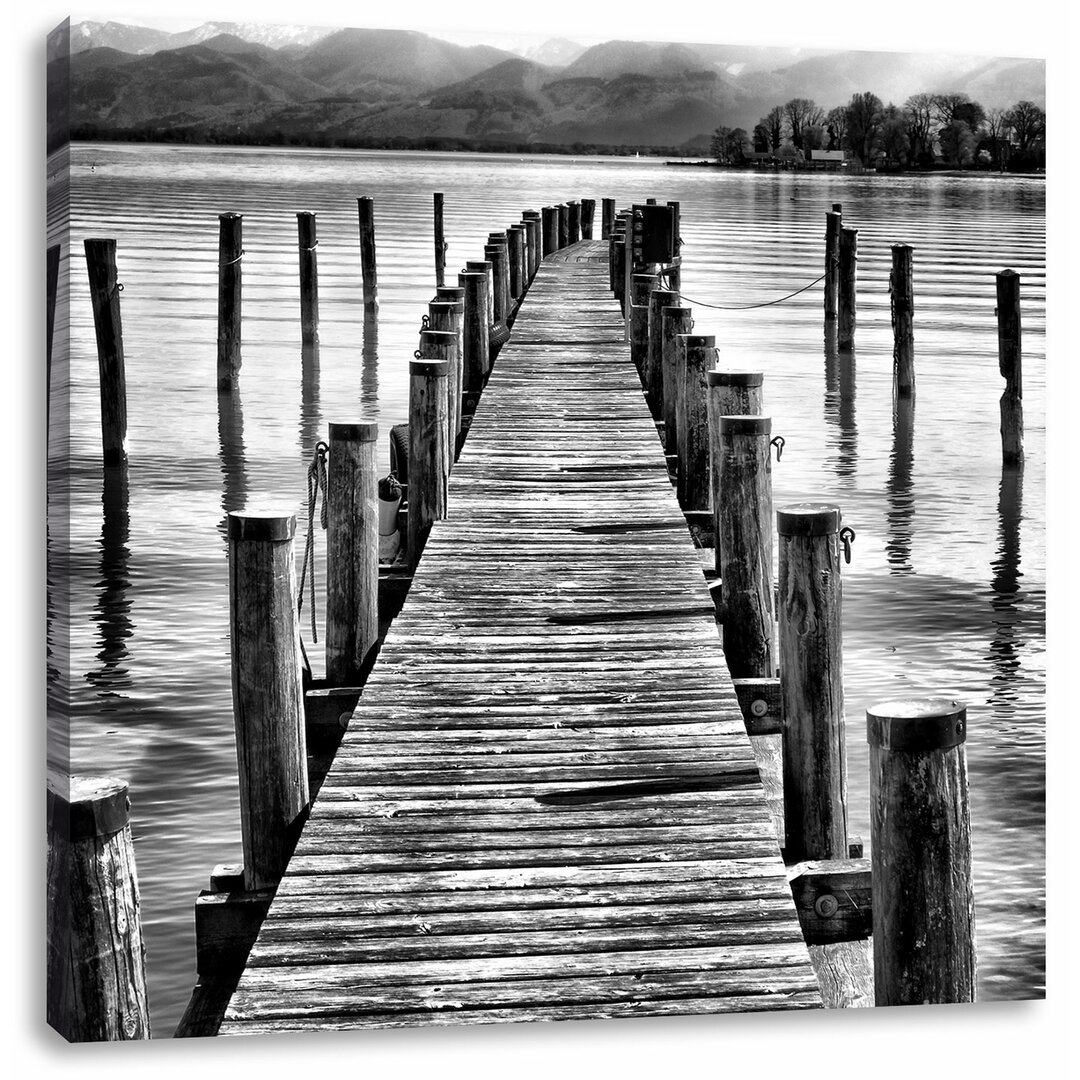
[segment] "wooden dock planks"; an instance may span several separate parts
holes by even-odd
[[[390,631],[225,1015],[221,1034],[822,1007],[748,738],[724,662],[708,589],[666,471],[663,453],[622,336],[622,324],[606,285],[606,245],[585,241],[544,260],[484,394],[449,487],[449,518],[435,523],[404,607]]]

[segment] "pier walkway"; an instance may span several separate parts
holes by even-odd
[[[393,623],[231,1000],[220,1033],[677,1014],[822,1007],[741,711],[727,672],[708,587],[676,497],[607,282],[607,242],[581,242],[543,261],[498,360],[449,483],[449,518],[434,525],[403,610]]]

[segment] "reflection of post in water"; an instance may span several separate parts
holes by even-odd
[[[835,337],[825,339],[825,379],[824,416],[826,424],[835,424],[839,429],[835,466],[836,475],[843,478],[854,478],[857,465],[857,431],[855,409],[855,350],[838,352]]]
[[[302,346],[302,373],[299,439],[302,460],[306,463],[313,457],[315,446],[321,437],[320,433],[323,425],[320,409],[320,364],[319,347],[318,342]]]
[[[70,769],[71,699],[70,663],[71,659],[70,583],[71,579],[70,553],[66,545],[69,536],[66,491],[58,500],[55,495],[55,487],[50,477],[46,529],[46,677],[47,757],[50,765],[63,769]],[[60,522],[61,543],[52,540],[50,522]]]
[[[911,553],[913,510],[914,506],[912,477],[913,459],[914,397],[893,395],[893,442],[887,486],[888,497],[886,553],[891,574],[912,574]]]
[[[130,689],[131,681],[126,662],[128,655],[127,640],[133,635],[133,626],[130,616],[131,602],[128,597],[130,552],[129,545],[130,526],[128,484],[128,466],[124,464],[104,468],[103,494],[102,498],[103,516],[101,539],[99,593],[96,617],[100,647],[97,657],[101,665],[98,669],[87,673],[86,680],[107,694],[117,694]]]
[[[991,565],[994,575],[991,583],[994,630],[988,657],[994,667],[991,700],[995,706],[1013,702],[1018,694],[1014,679],[1019,663],[1018,650],[1021,643],[1018,634],[1020,593],[1020,528],[1022,517],[1023,467],[1005,466],[1002,471],[998,508],[999,523],[997,554]]]
[[[218,526],[219,531],[227,541],[227,515],[233,511],[243,511],[246,507],[248,491],[245,458],[243,411],[239,385],[237,381],[231,392],[218,393],[219,433],[219,456],[222,473],[222,503],[223,517]]]
[[[365,312],[363,328],[363,359],[361,381],[361,406],[377,406],[379,385],[378,374],[378,324],[377,315]]]
[[[825,379],[825,389],[823,401],[824,418],[826,425],[839,426],[839,366],[838,353],[835,334],[827,335],[825,339],[824,351],[825,365],[824,369]]]

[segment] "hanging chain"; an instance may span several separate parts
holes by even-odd
[[[327,527],[328,510],[327,499],[327,474],[326,459],[329,449],[325,442],[320,441],[316,445],[313,458],[307,472],[308,528],[299,590],[298,615],[302,612],[305,584],[309,584],[312,641],[317,642],[314,552],[314,529],[315,507],[320,491],[322,496],[320,524],[324,531]]]

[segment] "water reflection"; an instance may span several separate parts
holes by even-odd
[[[302,346],[302,371],[299,440],[302,461],[309,463],[314,454],[315,446],[322,437],[323,424],[320,406],[320,364],[319,343]]]
[[[888,533],[885,546],[890,573],[896,575],[912,574],[911,553],[914,503],[912,478],[913,460],[914,397],[893,396],[893,440],[887,485],[888,510],[886,514]]]
[[[363,339],[361,387],[361,405],[364,410],[375,408],[378,404],[379,379],[378,374],[378,344],[379,340],[377,316],[371,315],[365,310],[363,329]]]
[[[1011,714],[1020,694],[1017,678],[1020,669],[1021,615],[1020,527],[1022,520],[1023,467],[1004,467],[1000,483],[998,507],[998,542],[996,556],[991,565],[994,575],[991,583],[994,632],[987,658],[994,666],[991,681],[991,703],[995,710],[1003,708]]]
[[[230,392],[218,394],[219,457],[222,474],[222,504],[223,516],[217,528],[227,543],[227,520],[229,512],[245,510],[248,494],[248,482],[245,457],[243,409],[240,388],[237,384]]]
[[[101,534],[97,610],[94,619],[98,628],[99,650],[96,654],[101,666],[87,673],[85,680],[98,689],[101,710],[108,711],[116,704],[116,696],[130,690],[132,685],[128,662],[128,640],[133,634],[133,624],[130,617],[131,601],[127,595],[130,584],[130,532],[128,466],[122,465],[104,468],[102,496],[103,517]]]
[[[855,406],[856,364],[854,351],[838,352],[834,335],[827,335],[825,342],[825,392],[823,402],[825,422],[838,428],[838,436],[835,445],[834,472],[842,479],[854,481],[857,469],[858,435]]]

